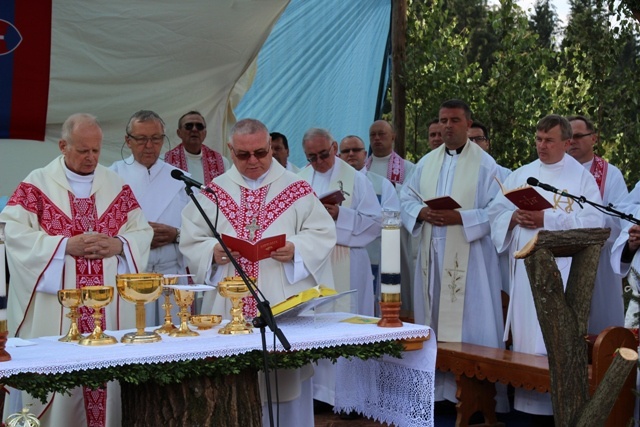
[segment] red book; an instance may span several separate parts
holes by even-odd
[[[550,203],[531,186],[508,191],[503,195],[521,210],[539,211],[553,207]]]
[[[286,245],[286,239],[285,234],[264,238],[256,242],[251,242],[224,234],[222,234],[222,239],[231,251],[235,251],[239,252],[241,256],[252,262],[256,262],[266,258],[270,257],[271,252]]]
[[[527,185],[523,187],[510,190],[505,190],[499,180],[495,178],[499,185],[504,196],[514,204],[520,210],[539,211],[553,207],[550,203],[532,187]]]
[[[430,208],[434,210],[452,210],[457,209],[462,207],[452,197],[448,196],[444,196],[433,198],[427,200],[423,200],[423,198],[416,190],[409,186],[409,190],[411,191]]]
[[[457,209],[462,207],[451,197],[449,196],[441,196],[443,197],[438,197],[427,200],[424,200],[424,203],[430,208],[434,210],[452,210]]]
[[[327,193],[325,193],[319,196],[321,203],[326,204],[339,205],[343,200],[344,202],[345,198],[341,190],[334,190]]]

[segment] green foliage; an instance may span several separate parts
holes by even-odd
[[[49,393],[68,393],[72,389],[81,385],[96,389],[103,386],[107,381],[117,381],[138,384],[152,381],[160,385],[178,383],[188,378],[200,376],[216,376],[237,374],[247,369],[261,370],[263,366],[262,352],[255,351],[223,358],[215,358],[151,364],[135,364],[65,373],[44,375],[28,373],[14,375],[3,379],[4,384],[27,392],[44,403]],[[368,359],[381,357],[386,354],[400,359],[403,345],[396,341],[386,341],[365,345],[346,345],[291,352],[270,353],[270,368],[287,369],[298,368],[306,364],[326,358],[334,362],[340,357]]]
[[[555,13],[546,0],[537,0],[531,18],[512,0],[501,0],[499,6],[490,8],[481,0],[408,0],[407,62],[403,72],[407,88],[407,109],[406,146],[410,156],[418,159],[428,151],[427,138],[428,121],[437,116],[439,104],[446,99],[457,98],[465,100],[474,112],[474,118],[488,125],[491,131],[492,154],[500,164],[510,168],[516,168],[537,158],[534,143],[535,125],[540,118],[551,113],[566,115],[581,114],[593,118],[600,136],[599,154],[621,168],[630,187],[640,178],[640,168],[632,167],[640,161],[640,116],[638,86],[640,79],[640,49],[638,43],[638,23],[630,17],[634,2],[624,1],[619,4],[611,0],[571,0],[572,10],[567,28],[561,33]],[[484,50],[479,48],[481,34],[485,34]],[[563,39],[559,47],[553,41],[555,36]]]

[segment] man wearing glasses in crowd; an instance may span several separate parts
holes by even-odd
[[[212,179],[228,170],[230,166],[229,161],[216,151],[203,144],[207,134],[206,123],[203,116],[197,111],[189,111],[180,118],[177,133],[182,142],[176,147],[166,153],[164,159],[168,163],[190,173],[193,179],[197,181],[205,184],[209,183]]]
[[[233,165],[226,173],[215,178],[209,185],[216,194],[201,193],[196,196],[207,216],[212,219],[219,217],[216,227],[219,233],[254,242],[269,237],[285,234],[286,242],[284,246],[273,251],[268,258],[252,263],[237,252],[231,252],[249,276],[257,278],[256,284],[269,302],[274,305],[306,289],[321,284],[334,287],[329,257],[336,240],[336,230],[330,216],[315,195],[310,185],[294,174],[285,170],[278,162],[273,160],[269,133],[264,124],[254,119],[242,119],[232,127],[229,143]],[[217,284],[223,277],[236,275],[234,267],[193,203],[189,202],[182,213],[183,235],[179,246],[197,283]],[[303,366],[300,370],[278,370],[280,389],[280,426],[313,425],[313,412],[310,377],[313,370]],[[230,302],[215,292],[205,292],[202,311],[229,314]],[[249,320],[257,315],[256,303],[251,296],[244,299],[243,312]],[[285,389],[287,385],[300,384],[299,399],[293,389]],[[263,409],[264,417],[269,412]]]
[[[605,215],[605,227],[611,229],[611,233],[601,251],[600,258],[593,292],[588,329],[589,334],[598,334],[604,329],[610,326],[624,326],[624,312],[622,276],[614,272],[611,263],[611,251],[613,244],[620,234],[621,226],[619,219],[613,216]],[[567,118],[571,126],[573,134],[566,152],[574,158],[594,176],[605,206],[611,204],[618,207],[620,202],[628,196],[627,186],[619,169],[594,153],[594,147],[599,137],[591,120],[584,116],[576,115]]]
[[[181,211],[189,200],[182,183],[171,177],[171,171],[175,168],[160,159],[160,153],[166,138],[164,121],[157,113],[147,110],[141,110],[132,115],[126,127],[125,143],[131,151],[132,155],[126,159],[114,163],[110,168],[118,174],[131,188],[154,232],[148,262],[144,271],[168,274],[186,274],[183,258],[179,251],[178,244],[180,239]],[[158,325],[164,317],[164,312],[159,299],[152,307],[146,309],[147,325]]]

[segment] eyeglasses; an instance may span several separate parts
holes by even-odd
[[[189,131],[193,130],[194,126],[197,130],[198,131],[203,131],[206,127],[203,123],[197,122],[188,122],[190,123],[185,123],[183,126],[185,130]]]
[[[483,136],[476,136],[474,137],[469,137],[469,141],[470,139],[473,142],[477,142],[475,143],[487,141],[487,138]]]
[[[364,148],[345,148],[347,149],[343,149],[339,152],[342,154],[349,154],[350,152],[357,153],[361,152],[365,150]]]
[[[270,145],[265,149],[260,149],[252,152],[242,151],[237,152],[231,145],[230,148],[233,152],[235,156],[238,160],[245,161],[249,159],[253,155],[256,159],[260,159],[265,158],[268,154],[270,150]]]
[[[316,155],[317,154],[312,154],[307,157],[307,161],[310,163],[314,163],[318,161],[320,158],[320,160],[324,160],[328,159],[331,155],[331,152],[328,150],[326,150],[322,152]]]
[[[164,141],[164,139],[166,135],[157,135],[149,137],[147,136],[135,136],[127,133],[127,136],[133,140],[136,144],[141,146],[145,145],[149,142],[150,142],[154,145],[161,145]]]
[[[591,133],[583,134],[574,134],[572,137],[574,140],[583,138],[587,136],[593,135],[596,132],[589,132]]]

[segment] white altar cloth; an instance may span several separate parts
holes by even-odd
[[[400,426],[433,426],[433,382],[435,373],[436,345],[435,336],[429,327],[406,323],[401,328],[381,328],[373,324],[358,324],[339,322],[355,315],[344,313],[324,313],[313,316],[303,316],[287,319],[278,319],[278,324],[291,344],[291,351],[354,344],[362,345],[382,341],[427,337],[422,350],[403,353],[403,359],[385,357],[381,360],[339,360],[336,387],[336,409],[354,409],[368,416]],[[163,335],[161,342],[146,344],[119,344],[91,347],[59,342],[57,337],[45,337],[28,340],[36,346],[8,348],[13,360],[0,363],[0,378],[22,373],[50,374],[133,364],[157,363],[230,356],[262,349],[259,330],[247,335],[218,335],[219,326],[210,330],[199,331],[199,337],[175,338]],[[119,339],[126,331],[104,331]],[[267,343],[273,343],[273,334],[267,330]],[[276,341],[275,351],[283,351],[281,344]]]

